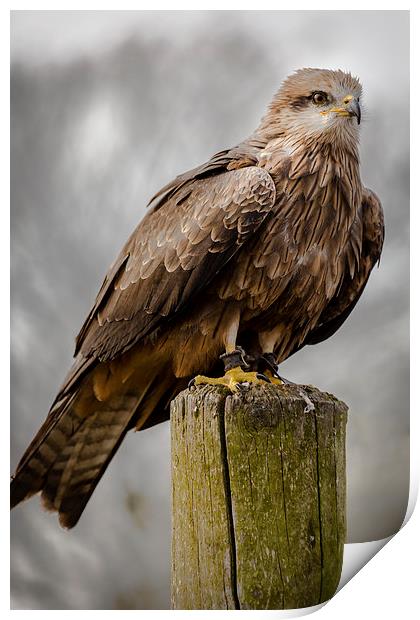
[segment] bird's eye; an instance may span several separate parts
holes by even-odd
[[[312,93],[312,101],[317,105],[321,105],[327,103],[328,99],[328,97],[326,93],[319,91]]]

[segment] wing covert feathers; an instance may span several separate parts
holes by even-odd
[[[85,357],[95,357],[101,360],[113,359],[125,351],[140,339],[158,327],[163,318],[171,317],[183,308],[207,285],[259,227],[273,206],[276,196],[274,183],[269,173],[256,166],[227,171],[207,178],[183,182],[166,193],[165,201],[146,215],[132,235],[106,278],[92,310],[77,339],[76,352],[80,351]]]

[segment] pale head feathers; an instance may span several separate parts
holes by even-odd
[[[349,147],[352,151],[357,148],[359,130],[356,110],[360,103],[362,91],[360,82],[350,74],[342,71],[311,68],[305,68],[297,71],[288,77],[274,97],[257,131],[267,139],[283,138],[286,147],[293,149],[294,144],[311,143],[316,142],[320,144],[328,143],[341,148]]]

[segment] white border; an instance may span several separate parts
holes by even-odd
[[[416,601],[418,574],[417,549],[420,531],[419,508],[412,514],[418,493],[419,457],[418,453],[419,425],[414,411],[411,421],[411,457],[410,500],[404,527],[375,558],[370,561],[319,613],[325,618],[354,619],[356,614],[364,618],[371,614],[377,617],[394,619],[396,615],[404,619],[415,617],[418,610]],[[10,102],[9,81],[9,10],[2,9],[1,31],[3,82],[1,102],[2,110],[1,119],[3,124],[2,159],[3,179],[10,179],[9,146],[4,137],[9,135]],[[118,5],[108,2],[74,3],[71,7],[62,2],[46,2],[36,6],[30,2],[10,2],[8,8],[12,10],[52,10],[63,9],[102,10],[175,9],[173,3],[156,0],[152,3],[121,1]],[[408,3],[364,2],[353,0],[350,6],[344,6],[342,10],[411,10],[411,94],[412,109],[416,111],[419,100],[418,83],[416,77],[415,58],[419,55],[418,40],[413,34],[419,31],[418,9]],[[7,295],[10,265],[9,260],[9,231],[10,223],[7,206],[10,202],[10,185],[2,181],[3,197],[0,255],[1,264],[4,269],[1,310],[1,325],[3,329],[3,343],[8,342],[10,314],[4,296]],[[9,427],[7,412],[9,400],[9,361],[6,357],[7,346],[3,346],[2,368],[3,420],[6,419],[3,439],[6,443],[1,453],[4,463],[4,470],[9,471],[8,431]],[[182,10],[201,9],[244,10],[255,9],[255,2],[221,2],[216,0],[210,3],[202,2],[185,2],[177,4],[176,9]],[[315,6],[308,2],[294,2],[293,6],[281,5],[277,2],[258,2],[258,10],[272,9],[315,10],[337,10],[337,2],[323,2]],[[411,232],[411,272],[416,275],[420,271],[417,235],[419,230],[418,207],[412,209]],[[413,409],[417,407],[415,372],[418,368],[417,353],[419,347],[418,328],[412,320],[411,391]],[[130,613],[159,617],[168,617],[174,614],[215,615],[220,616],[226,612],[209,612],[134,611]],[[8,521],[2,524],[3,535],[9,535],[8,505],[5,499],[8,495],[8,475],[2,477],[5,487],[2,496],[5,506],[1,516]],[[412,115],[412,170],[416,171],[415,157],[419,124],[416,115]],[[420,317],[418,288],[413,286],[411,302],[411,316]],[[3,610],[8,610],[9,584],[7,579],[2,579],[1,599]],[[234,613],[246,613],[255,617],[269,614],[278,617],[291,617],[290,612],[227,612]],[[412,205],[420,204],[415,178],[411,184]],[[8,546],[5,540],[4,567],[8,571],[9,561]],[[122,612],[97,610],[88,614],[118,614]],[[80,611],[62,612],[65,615],[86,613]],[[34,616],[55,613],[33,611]],[[26,611],[12,611],[14,617]]]

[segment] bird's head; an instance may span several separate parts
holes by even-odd
[[[305,68],[297,71],[286,79],[275,96],[261,125],[272,131],[272,138],[283,135],[292,141],[296,138],[300,140],[307,138],[317,140],[321,142],[329,142],[346,140],[357,143],[358,137],[358,129],[361,119],[361,100],[362,89],[359,81],[349,73],[338,70],[329,70],[310,68]]]

